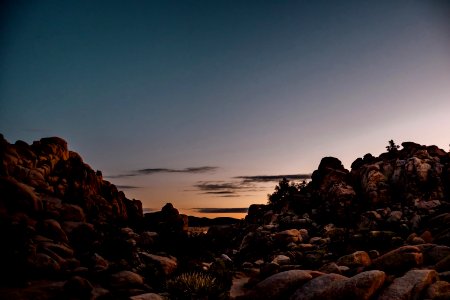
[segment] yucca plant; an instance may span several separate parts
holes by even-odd
[[[199,272],[191,272],[187,273],[184,273],[177,276],[168,282],[168,290],[172,297],[176,299],[221,299],[224,293],[224,289],[222,285],[217,278],[207,273]]]

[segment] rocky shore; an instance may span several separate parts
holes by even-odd
[[[392,147],[378,157],[368,154],[354,161],[348,171],[337,158],[324,157],[308,182],[295,186],[284,180],[280,182],[267,205],[251,205],[245,219],[237,223],[210,226],[207,233],[189,231],[189,219],[170,204],[165,205],[160,212],[143,214],[141,201],[129,199],[112,184],[104,179],[100,171],[95,171],[76,153],[68,150],[67,144],[62,138],[45,138],[30,145],[22,141],[11,144],[0,136],[0,153],[2,160],[0,167],[0,232],[3,241],[0,250],[0,299],[348,299],[450,299],[450,154],[435,146],[425,146],[409,142],[402,144],[402,148]]]

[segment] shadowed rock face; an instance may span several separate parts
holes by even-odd
[[[120,221],[134,221],[142,217],[142,206],[140,201],[127,199],[114,185],[103,179],[101,172],[92,170],[90,166],[84,163],[81,157],[76,153],[68,150],[67,142],[58,137],[44,138],[29,145],[22,141],[18,141],[14,144],[9,144],[2,136],[0,141],[2,162],[0,168],[1,184],[2,190],[6,191],[2,204],[2,212],[8,215],[24,211],[32,214],[42,211],[44,205],[48,205],[44,199],[51,197],[61,200],[61,204],[72,204],[81,208],[90,222],[97,221],[109,222]]]
[[[58,137],[44,138],[29,145],[21,140],[11,145],[0,135],[0,156],[2,160],[0,167],[0,234],[4,240],[0,249],[1,277],[16,283],[29,278],[38,278],[44,276],[59,276],[79,267],[82,256],[92,254],[100,248],[102,240],[108,233],[104,224],[108,227],[120,226],[134,226],[143,218],[141,201],[128,199],[113,184],[103,179],[101,172],[95,171],[81,159],[80,155],[69,150],[66,141]]]

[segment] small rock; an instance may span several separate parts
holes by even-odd
[[[283,255],[279,255],[275,257],[272,261],[274,263],[276,263],[280,265],[285,265],[289,264],[291,260],[290,259],[288,256]]]
[[[275,240],[284,244],[288,244],[292,242],[297,243],[302,241],[302,237],[300,234],[299,230],[295,229],[288,229],[290,230],[285,230],[277,233],[273,236]]]
[[[363,251],[358,251],[351,254],[341,257],[337,260],[337,264],[339,265],[348,266],[349,268],[366,267],[370,265],[371,264],[371,260],[367,252]]]

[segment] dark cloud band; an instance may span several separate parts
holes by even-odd
[[[148,168],[131,171],[130,173],[113,175],[107,176],[105,177],[112,178],[122,178],[139,176],[144,175],[148,175],[160,173],[188,173],[192,174],[199,173],[207,173],[215,171],[220,168],[219,167],[211,166],[203,166],[199,167],[191,167],[182,169],[160,168]]]
[[[267,175],[247,176],[238,176],[233,178],[244,180],[242,181],[248,183],[253,182],[275,182],[279,181],[283,178],[285,178],[289,180],[307,180],[311,178],[311,174],[292,174],[288,175]]]

